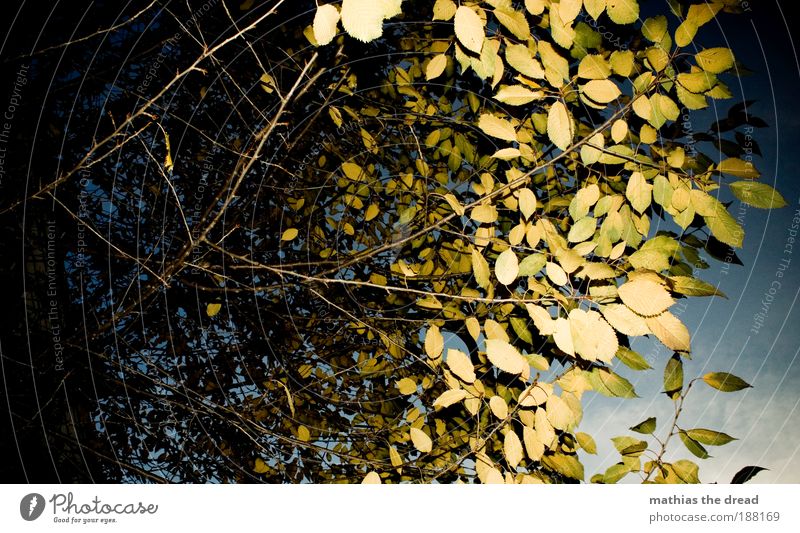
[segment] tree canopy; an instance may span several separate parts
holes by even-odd
[[[26,262],[13,267],[33,296],[19,304],[31,320],[15,329],[20,361],[34,352],[38,402],[8,401],[36,440],[43,435],[55,467],[71,479],[198,482],[353,482],[614,483],[631,474],[646,482],[699,483],[697,462],[664,458],[669,445],[701,459],[734,438],[718,430],[682,427],[679,414],[694,385],[730,392],[750,387],[743,379],[721,371],[684,378],[682,360],[692,355],[691,330],[674,307],[681,298],[725,296],[701,276],[711,261],[733,262],[746,240],[726,198],[769,210],[787,205],[779,193],[762,182],[753,160],[754,128],[764,126],[728,88],[742,69],[732,50],[703,40],[704,25],[740,10],[737,0],[642,2],[635,0],[344,0],[340,3],[200,0],[189,3],[142,3],[128,10],[100,1],[94,15],[104,28],[19,52],[33,70],[29,99],[53,80],[60,89],[42,96],[40,131],[17,126],[30,137],[30,153],[15,163],[33,177],[2,198],[4,217],[23,229]],[[605,472],[585,472],[580,456],[595,453],[595,439],[579,430],[586,395],[635,398],[631,373],[649,371],[661,380],[666,399],[676,404],[673,420],[647,419],[613,439],[620,461]],[[651,362],[631,348],[631,338],[650,336],[675,355]],[[63,365],[52,368],[54,320],[59,326]],[[6,386],[23,398],[30,374]],[[724,104],[726,118],[712,117],[703,110]],[[3,248],[19,250],[20,241],[6,236]],[[52,282],[57,294],[56,315],[47,293]]]

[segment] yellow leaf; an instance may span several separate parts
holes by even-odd
[[[555,431],[547,418],[546,409],[537,409],[535,413],[535,422],[534,424],[536,433],[539,440],[545,447],[550,448],[556,438]]]
[[[652,195],[653,185],[649,184],[642,173],[638,172],[633,172],[629,179],[626,190],[626,196],[630,202],[632,207],[639,213],[643,213],[650,205],[652,200]]]
[[[539,62],[533,58],[532,54],[529,48],[522,44],[507,44],[505,51],[506,62],[513,68],[522,74],[531,78],[538,79],[543,79],[545,76],[545,72]]]
[[[484,324],[484,329],[485,335],[487,339],[499,339],[508,342],[511,340],[503,326],[496,321],[491,319],[487,319]]]
[[[409,378],[403,378],[397,381],[396,385],[401,394],[406,395],[414,394],[417,390],[417,385],[413,379]]]
[[[587,54],[580,62],[578,70],[578,77],[586,79],[600,80],[607,79],[611,74],[611,68],[607,60],[602,56],[598,54]]]
[[[446,364],[451,372],[460,379],[467,383],[472,383],[476,380],[476,375],[474,371],[474,367],[469,356],[465,353],[456,349],[448,349],[446,361]]]
[[[516,148],[505,148],[498,151],[492,154],[492,158],[499,159],[507,161],[520,157],[522,155],[520,150]]]
[[[436,359],[440,357],[442,353],[444,345],[444,339],[440,331],[439,327],[435,325],[431,325],[427,330],[424,343],[426,353],[430,359]]]
[[[498,280],[504,285],[510,285],[516,280],[519,273],[519,262],[517,256],[510,247],[498,256],[495,265],[495,274]]]
[[[652,316],[659,315],[675,303],[667,290],[660,284],[648,279],[636,279],[623,284],[618,290],[619,296],[625,305],[640,315],[645,316]]]
[[[505,480],[501,472],[496,468],[492,468],[488,470],[486,477],[485,484],[504,484]]]
[[[575,418],[574,414],[565,401],[560,397],[556,395],[552,395],[547,399],[546,408],[547,416],[548,420],[555,429],[566,430],[575,423]]]
[[[554,103],[551,107],[548,114],[548,124],[547,131],[549,138],[553,144],[562,150],[566,150],[571,143],[574,135],[574,125],[571,117],[564,103],[559,100]]]
[[[577,221],[571,228],[568,234],[568,240],[572,243],[581,243],[591,238],[595,233],[597,222],[595,218],[587,216]]]
[[[712,48],[704,50],[695,55],[695,60],[700,67],[707,72],[715,74],[719,74],[732,68],[734,64],[734,57],[731,49],[719,47],[720,48]]]
[[[423,453],[427,453],[431,452],[432,448],[432,440],[426,433],[421,430],[417,428],[410,428],[410,436],[413,444],[415,448],[419,451]]]
[[[503,371],[512,374],[521,374],[528,366],[527,360],[522,356],[516,348],[507,342],[499,339],[486,339],[486,345],[487,357],[492,364]]]
[[[540,15],[543,13],[546,6],[550,0],[525,0],[525,6],[527,11],[533,15]]]
[[[542,307],[532,304],[526,304],[526,309],[536,328],[542,336],[552,335],[555,331],[555,322],[549,312]]]
[[[481,205],[474,208],[471,213],[471,218],[477,222],[484,224],[492,223],[496,221],[498,217],[497,211],[495,207],[491,205]]]
[[[604,104],[609,103],[617,99],[621,95],[621,91],[613,81],[607,79],[605,80],[592,80],[586,83],[583,87],[583,93],[596,102]]]
[[[454,17],[457,7],[453,0],[436,0],[433,9],[433,21],[440,20],[447,21]]]
[[[760,173],[752,163],[738,158],[729,158],[720,162],[716,167],[717,171],[726,174],[745,179],[756,179],[760,177]]]
[[[545,74],[548,80],[554,87],[558,88],[563,87],[564,81],[570,79],[569,65],[569,61],[560,54],[551,44],[544,40],[538,42],[538,50],[545,68]]]
[[[212,317],[213,317],[219,313],[222,307],[220,303],[209,303],[211,304],[207,304],[206,310],[207,316]]]
[[[335,37],[337,33],[337,27],[340,16],[338,9],[333,4],[326,4],[318,7],[314,18],[313,25],[314,37],[320,47],[329,44]]]
[[[507,404],[503,398],[499,396],[495,395],[489,399],[489,406],[491,411],[496,418],[503,420],[507,418],[509,413]]]
[[[642,33],[648,40],[657,44],[661,43],[667,31],[667,19],[664,15],[646,19],[642,26]]]
[[[426,68],[426,80],[429,81],[438,77],[443,73],[447,65],[447,56],[444,54],[438,54],[429,62]]]
[[[282,233],[281,240],[283,241],[290,241],[294,239],[298,236],[298,230],[295,228],[290,228],[286,230]]]
[[[680,73],[677,77],[677,82],[684,88],[692,93],[698,94],[707,92],[709,90],[717,83],[717,79],[716,75],[706,72],[694,72],[692,73]]]
[[[519,208],[525,219],[529,219],[534,212],[537,206],[537,199],[535,194],[532,190],[525,188],[520,190],[519,195]]]
[[[485,38],[484,29],[484,22],[478,14],[472,9],[466,6],[462,5],[457,10],[455,14],[455,33],[458,40],[465,48],[479,55]]]
[[[619,143],[623,141],[627,137],[629,129],[627,122],[621,119],[614,122],[612,126],[611,133],[612,138],[614,142]]]
[[[611,361],[619,348],[617,335],[597,311],[584,311],[580,309],[573,309],[569,314],[569,324],[573,347],[576,354],[589,361],[600,360],[607,363]]]
[[[566,23],[571,22],[576,19],[583,6],[583,0],[560,0],[560,4],[557,4],[561,20]]]
[[[697,33],[698,27],[694,21],[686,19],[682,22],[675,31],[675,44],[680,47],[685,47],[691,44]]]
[[[610,58],[610,64],[613,71],[617,74],[624,77],[629,77],[633,70],[635,57],[632,51],[628,50],[622,51],[618,50],[613,52]]]
[[[597,163],[603,154],[602,150],[605,146],[605,139],[602,133],[597,133],[588,139],[587,143],[582,146],[580,153],[582,162],[586,165]]]
[[[472,249],[472,267],[474,276],[478,286],[484,289],[488,289],[490,285],[489,281],[490,271],[487,261],[479,251]]]
[[[488,113],[484,113],[479,117],[478,127],[485,133],[490,136],[504,140],[513,142],[517,141],[517,135],[513,126],[510,121],[500,118]]]
[[[444,194],[445,199],[456,214],[460,216],[464,215],[465,211],[464,207],[463,207],[452,193]]]
[[[539,461],[542,457],[545,451],[544,444],[540,441],[536,431],[524,425],[523,430],[523,439],[525,444],[525,448],[529,458],[534,461]]]
[[[165,148],[166,152],[164,166],[164,171],[168,173],[172,171],[174,165],[173,160],[171,154],[171,148],[169,135],[164,131],[165,141]]]
[[[365,213],[365,221],[370,221],[376,217],[379,213],[380,212],[379,208],[377,204],[371,204],[367,209]]]
[[[552,395],[554,390],[552,384],[544,382],[539,382],[532,385],[520,394],[519,401],[519,405],[525,407],[530,407],[539,406],[545,404],[548,398]]]
[[[269,466],[260,458],[256,458],[254,466],[254,473],[261,474],[269,472],[270,470]]]
[[[364,175],[364,171],[360,165],[356,164],[348,161],[341,164],[342,170],[346,177],[352,180],[358,180]]]
[[[517,106],[526,104],[536,100],[541,100],[545,96],[543,91],[533,91],[521,85],[515,85],[511,86],[503,86],[497,93],[494,98],[499,101],[510,105]]]
[[[527,41],[530,37],[530,28],[524,13],[515,10],[509,5],[501,6],[495,9],[494,13],[500,23],[504,26],[516,37],[522,41]]]
[[[364,478],[361,483],[364,484],[382,484],[381,478],[377,472],[371,471]]]
[[[617,24],[622,24],[620,25],[635,23],[639,18],[639,6],[637,0],[607,0],[606,11],[610,19]]]
[[[611,304],[602,307],[601,312],[610,325],[625,335],[632,336],[642,336],[650,333],[644,318],[630,310],[627,306],[620,304]]]
[[[310,440],[311,436],[309,429],[306,426],[302,425],[298,427],[297,432],[298,439],[304,442],[308,442]]]
[[[390,460],[393,467],[399,467],[403,464],[403,460],[401,456],[397,450],[395,446],[390,446],[389,449]]]
[[[665,346],[671,350],[689,352],[691,348],[691,336],[685,325],[675,316],[671,313],[667,311],[657,316],[648,318],[646,320],[647,325],[653,333]]]
[[[567,284],[569,280],[567,275],[563,268],[556,263],[548,262],[546,265],[546,272],[547,276],[555,285],[559,286],[563,286]]]
[[[510,468],[515,469],[519,464],[523,458],[523,448],[520,440],[515,431],[512,430],[507,432],[504,439],[504,454],[508,463]]]
[[[394,17],[400,13],[400,5],[402,0],[343,0],[341,10],[342,25],[347,33],[354,38],[363,42],[369,42],[382,36],[384,19]]]
[[[465,320],[465,324],[470,335],[473,339],[477,341],[479,337],[480,333],[480,324],[476,317],[469,317]],[[487,279],[488,277],[488,263],[487,265]]]
[[[467,392],[462,389],[449,389],[443,393],[434,401],[433,406],[436,407],[446,408],[463,400],[467,396]]]

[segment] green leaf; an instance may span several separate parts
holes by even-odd
[[[700,443],[713,446],[719,446],[727,444],[737,439],[721,432],[700,428],[686,430],[687,435],[692,439]]]
[[[639,456],[647,449],[648,445],[646,441],[627,436],[620,437],[616,437],[611,439],[616,449],[624,456]]]
[[[519,276],[524,277],[533,276],[541,271],[545,266],[547,262],[547,259],[545,255],[536,253],[530,255],[521,261],[519,265]]]
[[[642,33],[647,40],[656,43],[660,43],[664,37],[667,31],[667,18],[662,15],[645,20],[642,26]]]
[[[590,239],[595,233],[597,226],[597,222],[595,218],[587,216],[579,220],[573,225],[568,234],[568,240],[572,243],[579,243]]]
[[[685,431],[680,431],[679,434],[680,438],[686,447],[692,454],[701,459],[705,459],[710,457],[706,449],[699,443],[690,437],[688,435]]]
[[[628,380],[609,370],[601,368],[595,368],[589,374],[589,379],[594,390],[608,397],[633,398],[638,398],[633,385]]]
[[[695,278],[684,276],[673,276],[669,278],[672,288],[672,292],[683,294],[689,296],[719,296],[727,299],[727,296],[712,285],[704,281]]]
[[[527,326],[527,320],[519,317],[511,317],[509,321],[510,321],[512,328],[519,338],[529,344],[533,344],[533,338],[531,333]]]
[[[670,465],[671,468],[678,478],[685,483],[694,484],[700,483],[699,476],[698,477],[699,467],[694,463],[687,460],[680,460]]]
[[[655,417],[650,417],[644,421],[630,428],[633,431],[643,434],[651,434],[655,431],[657,426],[657,422]]]
[[[625,365],[635,371],[644,371],[652,368],[649,364],[640,354],[625,347],[620,346],[615,356]]]
[[[610,466],[602,476],[602,483],[609,484],[615,484],[627,475],[631,470],[630,466],[625,464],[623,462]]]
[[[716,207],[716,214],[713,216],[707,216],[703,217],[713,236],[721,242],[730,246],[741,248],[744,240],[744,230],[722,204]]]
[[[757,208],[768,209],[781,208],[788,205],[784,198],[775,189],[768,185],[761,183],[749,181],[741,181],[730,184],[730,187],[733,193],[738,199],[747,204]]]
[[[590,454],[597,454],[597,449],[596,444],[593,438],[589,435],[585,433],[581,432],[576,432],[575,436],[580,447],[585,451]]]
[[[703,376],[703,381],[715,389],[725,392],[732,392],[741,390],[752,387],[747,382],[736,376],[728,373],[720,372],[713,372]]]
[[[664,375],[664,390],[675,399],[676,398],[676,394],[680,392],[683,386],[684,375],[682,361],[679,355],[674,355],[668,362],[665,368]]]
[[[567,477],[582,481],[584,478],[584,468],[576,456],[572,455],[555,454],[542,457],[542,463],[553,470]]]

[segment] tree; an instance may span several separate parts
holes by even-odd
[[[631,429],[639,435],[614,438],[621,462],[590,480],[611,484],[632,473],[653,482],[699,482],[698,467],[691,461],[666,462],[664,452],[675,436],[699,458],[733,438],[715,430],[682,428],[679,416],[690,389],[700,381],[725,392],[750,385],[731,374],[713,373],[685,382],[681,361],[691,353],[689,330],[670,309],[679,298],[723,295],[696,276],[708,257],[731,262],[745,234],[723,202],[726,193],[760,209],[786,205],[779,193],[759,182],[742,129],[756,124],[741,103],[706,133],[687,132],[685,125],[712,100],[732,98],[725,82],[738,68],[728,48],[691,48],[696,36],[715,16],[739,11],[734,1],[669,2],[669,8],[642,21],[637,0],[488,0],[481,2],[344,0],[341,5],[275,1],[241,4],[210,0],[186,13],[143,5],[111,30],[65,47],[73,63],[51,66],[67,87],[46,110],[52,143],[68,148],[35,163],[44,179],[4,201],[6,217],[30,208],[40,228],[52,204],[57,215],[62,315],[76,333],[64,341],[67,372],[53,393],[81,394],[70,425],[45,424],[48,442],[72,442],[75,478],[169,481],[574,482],[587,479],[579,455],[594,452],[593,437],[577,431],[585,392],[629,399],[637,394],[624,372],[650,370],[651,364],[630,348],[630,337],[650,335],[676,353],[664,365],[664,390],[677,408],[661,440],[651,418]],[[57,400],[40,415],[56,419],[65,407]],[[123,52],[136,58],[110,77]],[[25,249],[47,250],[40,232]],[[97,54],[86,44],[109,35]],[[721,159],[702,152],[715,146],[725,155]],[[85,71],[86,86],[69,83]]]

